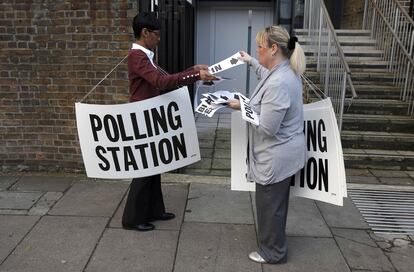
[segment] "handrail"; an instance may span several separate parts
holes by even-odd
[[[348,82],[351,88],[352,96],[353,98],[357,97],[357,96],[351,77],[351,72],[348,64],[345,58],[345,54],[344,54],[338,38],[335,32],[335,29],[330,18],[330,16],[327,10],[326,6],[322,0],[321,2],[321,7],[326,17],[328,18],[327,23],[332,33],[334,33],[333,38],[338,48],[338,52],[340,56],[342,62],[345,67],[348,79]]]
[[[378,48],[384,51],[384,58],[389,64],[388,69],[393,74],[394,80],[394,84],[400,88],[400,100],[408,102],[408,114],[413,116],[414,110],[414,76],[414,60],[413,56],[414,38],[414,21],[399,2],[395,0],[365,0],[364,18],[363,23],[363,28],[367,29],[371,29],[371,34],[373,38],[377,40]]]
[[[406,56],[411,65],[414,65],[414,59],[412,58],[411,57],[409,53],[404,46],[402,42],[395,32],[392,28],[391,24],[388,22],[385,16],[381,10],[379,8],[375,2],[373,2],[373,4],[386,25],[390,30],[391,33],[394,37],[398,45],[400,45],[401,49],[402,50],[404,55]],[[397,2],[396,1],[397,5],[401,5]],[[412,23],[414,27],[414,22],[412,22]]]
[[[341,131],[345,100],[345,95],[347,84],[352,92],[352,99],[357,96],[354,85],[352,81],[351,72],[333,25],[326,7],[323,0],[305,0],[304,27],[307,33],[311,48],[315,57],[317,57],[317,70],[320,74],[320,83],[322,84],[324,91],[326,97],[330,97],[337,118],[339,130]]]

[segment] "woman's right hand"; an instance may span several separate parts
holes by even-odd
[[[249,54],[244,51],[239,51],[239,52],[241,56],[240,55],[239,59],[247,63],[251,63],[250,62],[252,58]]]
[[[210,74],[208,70],[201,70],[199,71],[200,75],[200,79],[204,81],[207,81],[218,80],[218,78],[211,74]]]

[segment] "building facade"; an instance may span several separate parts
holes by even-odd
[[[157,53],[158,62],[171,73],[179,71],[197,63],[212,64],[240,50],[255,50],[254,34],[260,29],[271,24],[281,24],[290,30],[301,27],[303,16],[303,0],[220,1],[189,0],[185,1],[141,0],[58,0],[38,1],[5,0],[0,3],[0,170],[57,170],[84,171],[77,134],[74,106],[87,93],[126,55],[133,41],[131,22],[138,10],[155,11],[163,23],[162,40]],[[128,102],[128,86],[126,62],[124,62],[90,95],[82,102],[105,104]],[[341,1],[329,1],[335,4],[341,2],[340,12],[333,12],[334,16],[339,16],[341,26],[358,27],[354,15],[360,16],[363,0]],[[228,76],[244,75],[236,89],[247,90],[245,82],[248,76],[244,71],[231,71]],[[250,76],[250,87],[256,83],[254,76]],[[248,35],[250,25],[252,36]]]

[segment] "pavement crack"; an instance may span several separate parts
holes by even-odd
[[[336,237],[344,239],[358,244],[367,246],[373,248],[380,248],[376,245],[377,246],[370,245],[366,243],[361,242],[350,238],[339,235],[335,235],[334,233],[334,237]]]

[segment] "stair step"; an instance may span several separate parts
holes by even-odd
[[[382,70],[386,70],[387,66],[387,61],[379,60],[364,60],[364,61],[356,59],[357,60],[348,60],[347,58],[348,65],[350,68],[352,73],[353,68],[354,69],[370,69],[376,71],[380,69]],[[306,65],[307,69],[312,69],[317,67],[317,59],[314,57],[309,57],[305,60],[307,61]]]
[[[345,57],[373,57],[382,58],[383,54],[383,50],[379,50],[374,47],[372,47],[368,49],[363,49],[356,47],[352,47],[348,49],[343,49],[343,50]],[[311,56],[315,53],[313,52],[318,52],[319,48],[316,46],[307,45],[303,45],[303,49],[306,56]],[[327,51],[327,47],[321,47],[321,52],[325,52]]]
[[[394,150],[401,150],[414,151],[414,134],[406,133],[396,133],[377,131],[351,131],[343,130],[341,135],[342,148],[364,149],[371,149]]]
[[[368,30],[354,29],[337,29],[335,31],[338,37],[339,36],[350,36],[348,35],[355,36],[370,36],[371,34],[372,33]],[[303,36],[307,35],[307,29],[295,29],[294,31],[296,36],[302,35]]]
[[[346,98],[345,105],[345,113],[362,114],[389,115],[402,115],[407,114],[408,104],[405,102],[399,100],[385,99],[361,99],[357,98],[352,100]]]
[[[393,83],[394,79],[393,75],[391,73],[387,72],[360,72],[352,73],[352,69],[351,72],[351,76],[355,86],[355,84],[365,85],[369,84],[370,85],[374,85],[371,83],[380,82],[383,86],[384,82],[388,82]],[[316,69],[308,69],[305,74],[305,75],[316,83],[319,80],[320,76],[320,72],[317,72]]]
[[[360,114],[356,114],[344,113],[343,118],[342,126],[342,130],[365,131],[395,132],[402,133],[414,133],[414,118],[408,116],[378,115]]]
[[[345,148],[344,150],[343,148],[344,158],[346,168],[353,168],[360,169],[362,168],[390,170],[399,170],[404,171],[408,170],[410,171],[414,170],[414,152],[410,151],[388,150],[357,149],[351,149]]]
[[[355,47],[356,46],[371,46],[375,47],[376,45],[376,40],[372,39],[369,37],[354,37],[356,38],[348,37],[338,37],[338,40],[341,46],[351,46]],[[312,45],[319,42],[319,41],[314,38],[306,36],[297,36],[298,40],[301,45]],[[328,45],[327,41],[322,40],[321,43],[322,46],[326,46]]]

